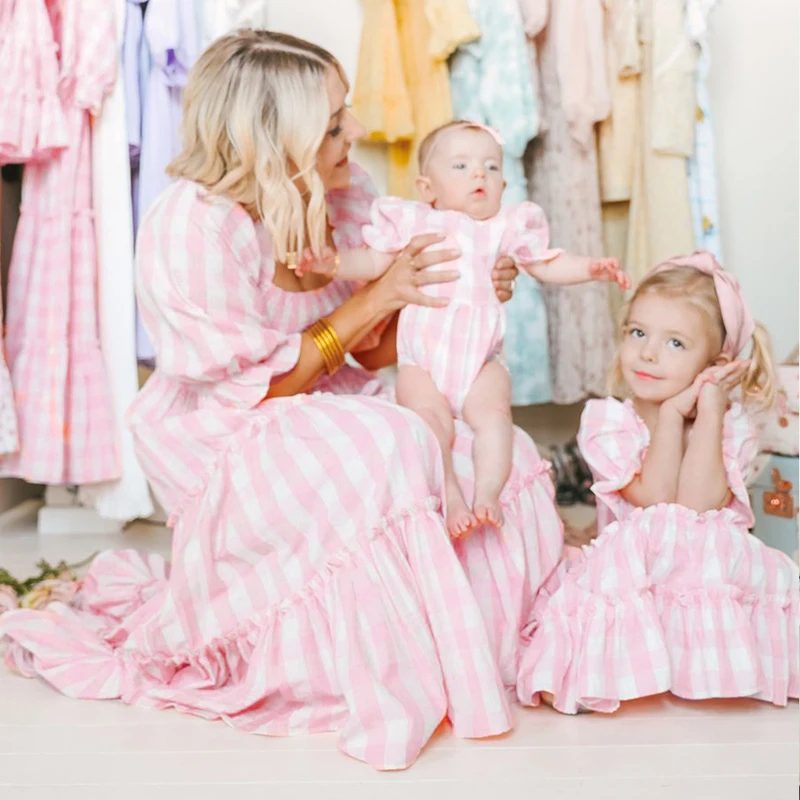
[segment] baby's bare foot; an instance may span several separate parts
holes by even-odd
[[[479,524],[477,519],[467,505],[459,492],[453,496],[448,497],[447,506],[446,525],[451,538],[459,538],[463,536]]]
[[[503,524],[504,519],[498,497],[491,498],[481,497],[476,494],[475,502],[473,508],[474,514],[480,524],[486,524],[501,528]]]

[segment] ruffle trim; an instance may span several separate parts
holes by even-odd
[[[569,597],[553,600],[539,612],[517,685],[518,699],[525,705],[538,705],[540,692],[552,693],[557,710],[574,715],[582,708],[605,712],[614,712],[622,701],[668,691],[688,699],[749,696],[783,706],[798,695],[798,597],[790,592],[756,594],[732,585],[683,591],[659,585],[641,588],[623,594],[607,595],[590,592],[574,585],[567,587]],[[676,628],[692,638],[691,649],[701,653],[713,653],[707,672],[693,664],[689,678],[679,672],[688,648],[670,644],[670,632]],[[734,628],[721,631],[704,623],[709,619],[728,621],[732,608],[736,618]],[[630,667],[646,644],[646,668]],[[732,642],[742,644],[727,662],[727,643]],[[621,667],[609,669],[609,653],[621,654],[610,659]],[[675,607],[679,616],[682,623],[676,624]],[[595,674],[602,661],[603,674]],[[665,616],[669,627],[662,627]]]
[[[344,547],[330,557],[301,589],[258,615],[243,622],[227,633],[213,638],[198,648],[173,651],[149,651],[124,647],[130,632],[125,628],[139,609],[167,587],[168,565],[160,557],[149,555],[149,564],[144,565],[137,551],[113,551],[97,558],[85,579],[86,588],[80,591],[71,605],[54,602],[44,611],[10,611],[0,617],[0,636],[14,636],[10,629],[26,629],[26,621],[48,620],[53,623],[57,617],[71,629],[83,628],[71,648],[64,643],[52,649],[57,653],[59,664],[90,651],[96,655],[104,654],[111,662],[105,666],[114,670],[123,699],[132,700],[128,691],[123,691],[122,673],[131,674],[131,667],[146,675],[158,674],[158,682],[166,681],[180,668],[191,666],[209,674],[247,660],[260,635],[280,618],[320,597],[329,583],[344,569],[356,566],[363,556],[362,539],[352,547]],[[440,525],[438,498],[431,497],[422,503],[387,515],[373,528],[367,541],[374,541],[395,526],[416,521]],[[8,650],[9,665],[24,675],[31,677],[30,656],[23,644],[17,643]],[[95,580],[94,568],[108,569],[111,556],[122,560],[114,580]],[[95,592],[99,598],[116,594],[111,615],[102,608],[102,603],[89,597]],[[88,614],[95,627],[84,618]]]

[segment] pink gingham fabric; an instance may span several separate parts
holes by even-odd
[[[64,111],[69,145],[48,160],[27,164],[24,174],[21,212],[14,244],[8,286],[6,349],[17,408],[20,450],[0,460],[0,473],[46,484],[89,483],[119,478],[118,425],[113,412],[98,336],[96,245],[92,205],[90,113],[98,113],[105,94],[113,84],[116,67],[116,49],[112,7],[103,0],[67,0],[53,7],[53,23],[60,54],[59,98]]]
[[[0,338],[0,399],[0,456],[16,452],[19,447],[19,441],[16,410],[13,389],[5,355],[5,340]],[[2,296],[0,293],[0,326],[3,326],[2,309]]]
[[[490,276],[498,257],[503,254],[512,256],[522,267],[556,257],[562,251],[549,249],[549,231],[545,215],[540,207],[531,202],[503,209],[498,215],[487,220],[476,220],[461,212],[435,209],[423,203],[390,197],[377,200],[371,209],[371,222],[363,231],[365,241],[371,248],[383,252],[395,252],[403,249],[416,234],[445,233],[446,239],[432,248],[458,248],[462,254],[459,259],[431,269],[456,269],[460,271],[459,281],[423,287],[427,294],[451,299],[446,308],[409,306],[401,312],[397,339],[399,365],[414,365],[425,369],[448,400],[454,415],[460,415],[468,392],[483,365],[489,361],[501,359],[506,322],[504,307],[498,300]]]
[[[518,696],[522,703],[537,704],[540,691],[552,693],[557,709],[574,714],[580,706],[604,712],[615,711],[621,701],[668,691],[683,698],[753,697],[779,705],[798,697],[798,568],[789,558],[747,532],[753,520],[744,479],[757,452],[755,430],[743,408],[735,403],[726,415],[723,434],[723,459],[733,499],[725,509],[699,513],[673,503],[636,509],[618,495],[640,469],[649,440],[648,430],[629,403],[608,399],[588,401],[581,421],[579,444],[596,480],[593,488],[608,524],[580,558],[562,564],[538,600],[535,621],[518,680]]]
[[[111,699],[157,708],[175,708],[258,734],[277,735],[337,731],[342,751],[384,770],[409,766],[445,715],[459,736],[483,737],[511,727],[507,690],[516,682],[520,630],[528,623],[536,591],[560,558],[563,539],[546,467],[529,438],[517,431],[515,468],[502,499],[507,523],[503,533],[479,528],[454,551],[441,518],[442,476],[440,448],[420,418],[396,405],[376,376],[350,366],[320,382],[313,393],[261,402],[272,379],[296,364],[301,330],[346,301],[354,286],[337,281],[316,292],[291,293],[272,284],[274,265],[268,233],[240,207],[179,180],[160,196],[142,224],[137,257],[141,313],[156,346],[158,366],[129,413],[138,455],[174,530],[172,564],[131,551],[106,552],[96,559],[73,607],[50,605],[47,614],[12,612],[0,617],[0,632],[12,640],[8,658],[22,674],[41,676],[67,695]],[[338,247],[360,247],[374,193],[364,173],[354,167],[352,189],[330,193],[329,208]],[[455,463],[467,492],[472,485],[469,433],[459,427]]]
[[[0,0],[0,73],[3,77],[0,87],[0,163],[19,163],[50,158],[68,145],[69,135],[58,92],[59,70],[56,44],[52,23],[45,0]]]

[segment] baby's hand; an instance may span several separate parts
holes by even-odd
[[[312,250],[309,247],[304,250],[302,256],[295,269],[295,272],[298,277],[311,273],[320,274],[333,277],[337,274],[340,261],[338,254],[334,249],[326,245],[323,249],[319,258],[315,257]]]
[[[599,280],[617,283],[621,289],[626,290],[630,288],[631,284],[629,276],[621,269],[618,259],[614,258],[601,258],[603,259],[592,260],[589,269],[591,278],[595,280]]]

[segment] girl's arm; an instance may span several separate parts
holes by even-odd
[[[677,502],[681,505],[701,513],[706,511],[725,507],[730,500],[730,492],[722,454],[724,410],[720,411],[699,411],[689,437],[689,441],[680,470],[677,497]]]
[[[697,402],[697,414],[680,471],[677,502],[686,507],[701,513],[709,510],[723,508],[732,500],[723,458],[723,438],[724,420],[730,393],[741,381],[749,362],[736,360],[727,364],[711,368],[706,372],[711,378],[703,383]]]
[[[662,404],[660,408],[657,422],[640,473],[627,486],[620,490],[620,495],[631,504],[640,507],[646,507],[660,503],[674,503],[677,497],[679,477],[683,453],[684,416],[673,406]]]

